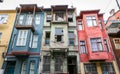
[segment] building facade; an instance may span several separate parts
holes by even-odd
[[[79,48],[80,62],[81,74],[119,74],[115,60],[115,59],[111,45],[106,31],[103,17],[103,14],[101,14],[100,15],[99,10],[87,10],[85,11],[81,11],[79,15],[78,17],[77,15],[77,20],[78,36],[78,42]]]
[[[12,31],[15,19],[16,15],[16,10],[0,10],[0,68],[2,68],[2,66],[6,52],[7,52],[8,45]]]
[[[42,48],[41,55],[40,72],[42,74],[80,74],[79,58],[78,51],[77,33],[76,28],[76,9],[74,8],[68,8],[68,6],[66,5],[54,5],[50,7],[52,8],[46,8],[44,9],[45,15],[44,25],[42,41]]]
[[[120,47],[120,11],[118,11],[111,16],[109,18],[106,24],[106,28],[111,42],[114,53],[116,58],[119,69],[120,72],[120,49],[119,51]],[[111,20],[112,20],[112,21],[111,22]]]
[[[42,31],[44,20],[44,12],[41,10],[44,8],[40,7],[36,7],[38,6],[35,4],[23,4],[22,6],[21,4],[19,8],[16,8],[17,12],[16,20],[14,26],[11,37],[8,49],[3,66],[4,72],[4,74],[38,74],[39,65],[40,57],[41,42],[42,36]]]

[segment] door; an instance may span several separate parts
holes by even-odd
[[[5,74],[14,74],[14,71],[16,62],[14,61],[10,61],[6,63],[8,64],[7,65],[5,70]]]
[[[68,64],[68,70],[69,74],[77,74],[77,57],[75,56],[68,56],[68,60],[67,58]]]

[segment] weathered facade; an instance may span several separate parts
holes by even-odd
[[[14,26],[11,37],[7,53],[5,59],[6,59],[3,65],[3,66],[4,71],[5,69],[4,74],[38,74],[39,65],[40,57],[41,42],[42,36],[42,31],[44,20],[44,13],[42,11],[43,8],[41,7],[37,7],[37,5],[35,4],[23,4],[22,6],[21,4],[19,8],[16,8],[17,12],[16,20]]]
[[[40,69],[40,73],[45,74],[79,74],[80,72],[79,60],[78,49],[77,35],[76,26],[76,17],[75,8],[68,8],[68,6],[66,5],[54,5],[56,6],[51,6],[51,8],[45,8],[44,10],[45,14],[44,27],[43,32],[42,43],[41,60]]]
[[[16,10],[0,10],[0,68],[2,68],[3,60],[4,62],[5,55],[7,51],[8,46],[10,38],[14,24],[15,19],[16,15]]]
[[[120,11],[118,11],[111,16],[109,18],[106,24],[106,28],[111,42],[114,53],[116,58],[119,69],[120,71]]]
[[[119,74],[115,60],[112,48],[110,43],[109,38],[106,31],[103,17],[103,14],[99,14],[99,10],[87,10],[89,11],[85,10],[87,11],[81,11],[79,16],[77,16],[77,21],[78,35],[79,51],[80,57],[80,61],[81,73],[84,74],[90,74],[88,73],[93,74]]]

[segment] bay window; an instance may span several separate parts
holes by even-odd
[[[33,35],[33,37],[32,48],[37,48],[38,42],[38,35]]]
[[[90,26],[97,26],[96,20],[95,16],[88,16],[86,17],[87,23],[88,28]]]
[[[101,38],[92,38],[90,39],[91,43],[91,48],[93,52],[96,51],[103,51],[102,43]]]
[[[16,45],[19,46],[25,46],[27,41],[28,30],[19,30],[18,33],[17,41]]]
[[[32,25],[32,19],[33,15],[31,14],[27,14],[26,19],[25,25]]]

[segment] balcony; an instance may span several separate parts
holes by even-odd
[[[105,51],[101,51],[103,52],[95,52],[89,53],[89,61],[104,61],[108,59],[108,53]]]
[[[116,34],[120,32],[120,29],[118,28],[109,28],[108,31],[109,36],[111,34]]]

